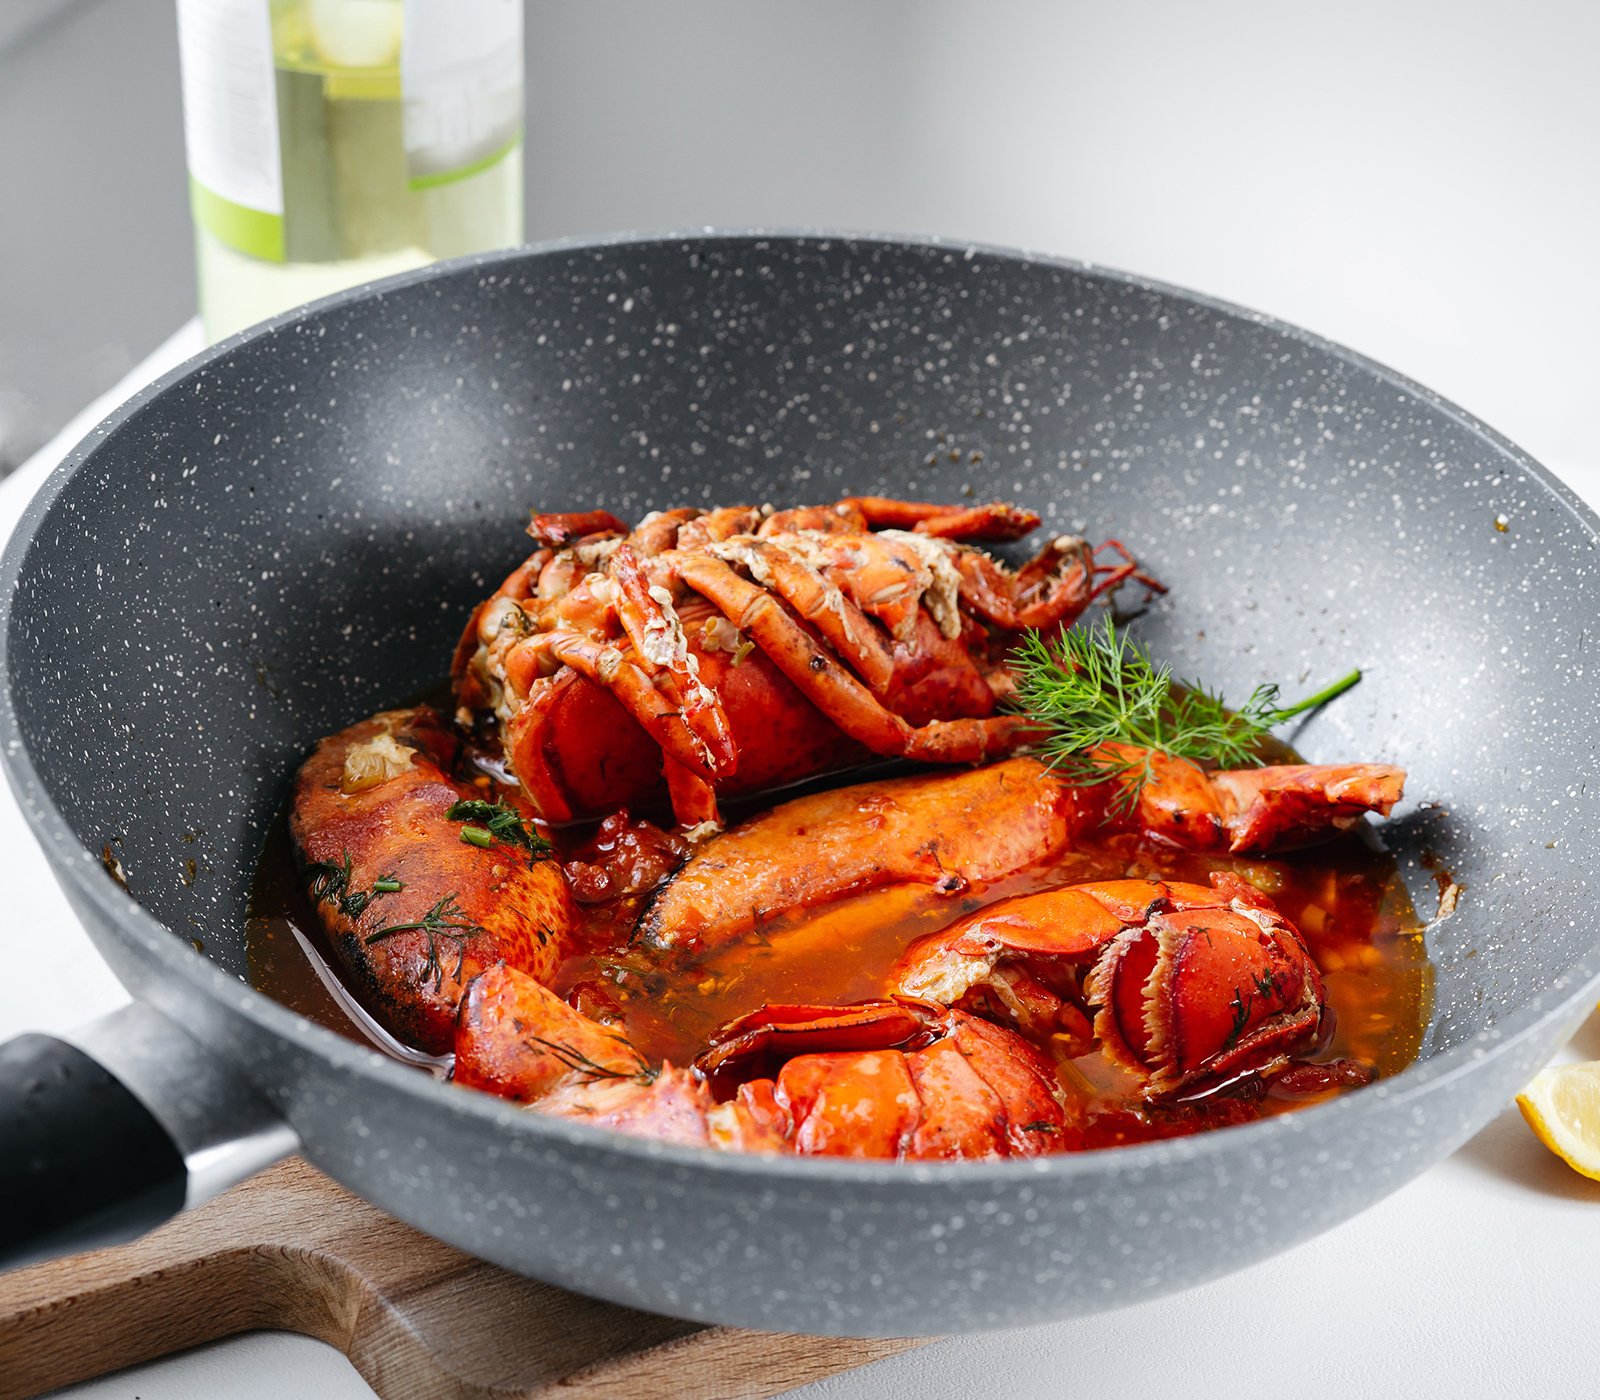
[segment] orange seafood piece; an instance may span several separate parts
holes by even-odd
[[[1048,1062],[1019,1035],[956,1010],[905,1001],[865,1003],[848,1007],[765,1007],[725,1028],[696,1065],[726,1093],[730,1080],[762,1063],[762,1055],[790,1056],[774,1076],[741,1082],[730,1103],[800,1154],[912,1160],[983,1160],[1061,1150],[1068,1144],[1058,1088]],[[760,1040],[761,1031],[781,1032]]]
[[[1315,838],[1329,829],[1346,829],[1358,823],[1367,811],[1386,816],[1403,795],[1405,769],[1387,765],[1291,765],[1214,773],[1210,781],[1219,794],[1223,826],[1227,833],[1231,852],[1283,849]]]
[[[703,1082],[669,1064],[653,1070],[622,1035],[574,1010],[526,974],[503,964],[488,968],[472,981],[464,998],[456,1038],[455,1082],[533,1106],[539,1111],[630,1134],[689,1145],[708,1145],[706,1119],[714,1104]]]
[[[793,1124],[792,1141],[795,1152],[803,1154],[895,1159],[921,1119],[921,1104],[905,1054],[892,1050],[811,1054],[790,1061],[780,1073],[773,1089],[774,1099]]]
[[[666,1063],[647,1080],[614,1080],[568,1085],[552,1092],[533,1106],[540,1112],[585,1122],[591,1126],[686,1146],[714,1146],[708,1134],[708,1118],[714,1108],[704,1085],[689,1072]],[[753,1144],[743,1150],[762,1150]]]
[[[767,1004],[720,1028],[711,1047],[698,1058],[695,1065],[718,1096],[724,1099],[742,1081],[775,1075],[786,1061],[808,1052],[866,1049],[903,1045],[923,1032],[926,1018],[906,1003],[883,1001],[840,1007]]]
[[[1323,839],[1358,823],[1368,811],[1386,816],[1403,795],[1405,769],[1382,764],[1282,765],[1207,773],[1187,760],[1157,753],[1149,755],[1151,779],[1142,786],[1134,810],[1111,818],[1112,824],[1141,831],[1189,851],[1226,850],[1235,853],[1277,851]],[[1147,751],[1109,743],[1103,749],[1115,758],[1144,758]]]
[[[680,828],[703,835],[721,824],[717,800],[858,763],[869,753],[957,765],[1008,756],[1032,737],[1025,718],[995,709],[1015,688],[1006,657],[1023,629],[1066,627],[1095,599],[1132,576],[1159,590],[1114,540],[1120,562],[1101,564],[1084,539],[1063,535],[1048,541],[1031,562],[1015,572],[970,543],[1020,538],[1040,524],[1038,515],[1005,503],[942,505],[862,497],[775,513],[769,507],[683,508],[650,514],[631,531],[603,512],[536,516],[529,530],[542,546],[474,612],[456,652],[451,674],[463,717],[496,723],[508,759],[541,817],[558,823],[652,800],[665,788]]]
[[[532,803],[550,821],[566,821],[648,801],[662,783],[663,747],[628,711],[613,689],[569,666],[533,682],[502,736]],[[733,655],[703,630],[714,609],[687,603],[680,613],[700,679],[719,696],[739,755],[738,769],[719,782],[718,790],[731,797],[757,792],[819,773],[850,767],[871,758],[870,752],[829,721],[758,648],[750,650],[734,664]]]
[[[1291,1054],[1312,1047],[1321,1024],[1326,992],[1298,933],[1264,896],[1231,874],[1215,873],[1212,887],[1150,880],[1108,881],[1004,900],[912,945],[887,979],[895,993],[1004,1016],[1032,1036],[1061,1038],[1075,1054],[1089,1049],[1083,1034],[1089,1012],[1103,1053],[1145,1078],[1149,1095],[1283,1068]]]
[[[456,1082],[524,1103],[536,1111],[665,1141],[730,1150],[917,1160],[965,1160],[1037,1155],[1069,1146],[1059,1094],[1047,1061],[1019,1036],[958,1011],[911,1002],[877,1002],[848,1007],[765,1007],[731,1025],[697,1063],[705,1077],[665,1065],[653,1071],[620,1034],[584,1016],[519,971],[500,964],[481,973],[467,989],[456,1041]],[[770,1058],[776,1076],[752,1077]],[[723,1102],[715,1102],[708,1083],[720,1083]]]
[[[648,1075],[649,1066],[623,1035],[581,1014],[527,974],[500,962],[472,979],[461,1004],[455,1042],[454,1081],[523,1103],[533,1102],[561,1087]]]
[[[503,960],[539,979],[552,979],[569,949],[575,913],[566,883],[557,865],[496,841],[485,849],[461,841],[462,823],[445,815],[457,801],[481,798],[479,790],[451,778],[460,743],[430,707],[385,712],[322,740],[295,778],[289,818],[290,833],[330,939],[359,996],[400,1040],[435,1054],[450,1049],[461,990],[482,968]]]
[[[994,880],[1041,861],[1065,846],[1082,818],[1070,791],[1050,778],[1041,763],[1019,757],[978,769],[864,783],[784,803],[709,841],[658,893],[640,921],[639,935],[656,948],[707,949],[731,943],[773,913],[813,906],[891,883],[920,883],[954,896],[974,882]]]
[[[924,883],[942,894],[959,894],[972,884],[1000,879],[1055,856],[1091,830],[1129,831],[1192,850],[1265,850],[1332,835],[1370,810],[1386,814],[1403,790],[1404,771],[1382,765],[1296,766],[1207,774],[1183,760],[1161,759],[1139,803],[1125,814],[1113,808],[1111,783],[1079,787],[1064,783],[1036,760],[1021,757],[966,771],[863,783],[779,805],[706,842],[660,891],[639,922],[639,935],[654,947],[703,950],[731,943],[771,917],[894,883]]]

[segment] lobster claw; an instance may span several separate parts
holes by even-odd
[[[697,1070],[720,1083],[718,1096],[732,1095],[713,1112],[714,1135],[725,1120],[740,1138],[760,1133],[800,1154],[927,1160],[982,1159],[1035,1155],[1063,1148],[1067,1129],[1054,1073],[1039,1052],[1015,1033],[961,1012],[907,998],[838,1007],[767,1006],[727,1026],[695,1064]],[[748,1078],[757,1068],[783,1060],[772,1077]]]
[[[912,945],[889,977],[896,992],[1006,1018],[1034,1038],[1048,1037],[1069,1057],[1084,1053],[1095,1039],[1106,1056],[1143,1077],[1148,1098],[1281,1068],[1291,1054],[1315,1043],[1326,1002],[1321,980],[1298,933],[1257,890],[1231,874],[1215,873],[1210,886],[1138,879],[1106,881],[1004,900]],[[1094,1009],[1092,1032],[1084,1015]]]
[[[721,1028],[710,1048],[693,1062],[719,1101],[731,1099],[740,1084],[754,1079],[775,1077],[785,1062],[799,1055],[834,1051],[877,1050],[903,1046],[923,1031],[927,1018],[905,1004],[886,1000],[842,1007],[767,1004]]]
[[[1119,936],[1105,952],[1084,984],[1085,998],[1100,1007],[1094,1026],[1106,1054],[1127,1067],[1145,1073],[1152,1094],[1208,1083],[1219,1084],[1245,1073],[1271,1071],[1316,1038],[1326,1000],[1320,978],[1296,930],[1262,902],[1222,901],[1214,897],[1207,902],[1180,900]]]
[[[1185,759],[1110,742],[1100,749],[1110,761],[1137,763],[1149,772],[1126,816],[1112,819],[1112,825],[1132,825],[1152,837],[1190,851],[1225,850],[1234,853],[1281,851],[1324,840],[1358,823],[1368,811],[1386,817],[1403,795],[1405,769],[1383,764],[1285,765],[1207,772]]]

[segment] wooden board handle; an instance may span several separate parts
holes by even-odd
[[[342,1351],[383,1400],[497,1400],[559,1394],[566,1400],[656,1396],[692,1400],[764,1397],[919,1346],[927,1339],[848,1340],[790,1336],[684,1322],[577,1295],[488,1265],[390,1218],[297,1159],[285,1162],[134,1243],[0,1275],[0,1400],[14,1400],[233,1334],[258,1329],[287,1330],[318,1338]]]

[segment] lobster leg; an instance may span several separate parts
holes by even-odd
[[[1092,602],[1091,582],[1094,570],[1092,551],[1084,539],[1074,536],[1059,536],[1047,543],[1037,556],[1014,578],[1005,574],[989,556],[975,551],[963,551],[954,559],[961,576],[961,598],[976,615],[1007,631],[1020,631],[1028,627],[1049,628],[1068,625]]]
[[[671,754],[663,753],[663,766],[674,816],[680,828],[694,841],[723,829],[724,825],[714,790],[708,782],[676,760]]]
[[[1091,595],[1091,599],[1111,590],[1130,577],[1141,583],[1154,592],[1163,594],[1168,591],[1165,585],[1138,568],[1136,560],[1121,541],[1114,538],[1108,538],[1093,552],[1097,555],[1105,549],[1111,549],[1121,556],[1123,563],[1114,565],[1095,564],[1095,574],[1108,574],[1106,579],[1095,585]]]
[[[954,561],[961,576],[961,598],[973,612],[997,627],[1010,631],[1036,629],[1049,631],[1070,625],[1091,603],[1132,576],[1156,592],[1166,592],[1165,586],[1138,569],[1136,561],[1118,541],[1109,540],[1101,548],[1115,548],[1125,562],[1115,565],[1096,564],[1095,553],[1082,537],[1063,535],[1050,540],[1015,576],[1006,574],[995,561],[978,551],[962,551]]]
[[[613,645],[577,633],[558,631],[539,634],[522,645],[546,646],[561,663],[608,687],[630,713],[661,746],[663,751],[697,776],[711,782],[721,773],[715,756],[709,752],[673,704],[655,688],[647,674]]]
[[[750,507],[722,507],[700,516],[680,527],[676,537],[675,548],[682,550],[697,550],[739,535],[753,535],[762,524],[762,515],[758,509]]]
[[[625,539],[624,544],[639,557],[650,558],[674,548],[681,528],[690,522],[704,516],[705,512],[697,508],[687,507],[651,513]]]
[[[583,536],[594,534],[625,535],[629,529],[625,523],[607,511],[597,510],[593,512],[534,514],[526,531],[541,545],[554,549],[561,549]]]
[[[895,677],[895,661],[890,647],[874,625],[854,603],[810,565],[771,541],[757,541],[725,545],[715,553],[746,565],[758,583],[770,586],[803,617],[815,626],[876,695],[882,695]]]
[[[672,563],[680,578],[715,604],[740,630],[749,634],[787,678],[841,730],[876,753],[942,763],[976,762],[1008,753],[1031,732],[1025,718],[1015,715],[937,722],[916,729],[883,707],[868,689],[833,658],[761,586],[742,579],[723,562],[703,555],[678,554]]]
[[[931,504],[876,497],[859,497],[842,499],[839,506],[848,506],[859,512],[869,527],[904,529],[948,539],[1000,542],[1020,539],[1039,526],[1041,519],[1037,513],[1000,501],[974,506]]]
[[[899,643],[912,643],[923,598],[959,631],[959,618],[951,618],[958,600],[935,588],[933,565],[944,562],[950,580],[955,580],[955,571],[947,565],[947,552],[928,539],[897,533],[864,533],[820,539],[813,535],[769,535],[773,542],[818,569],[829,582],[841,588],[859,609],[879,620]]]
[[[736,771],[738,754],[720,700],[699,678],[697,662],[690,653],[683,628],[666,589],[650,585],[629,542],[622,543],[610,560],[613,604],[645,672],[652,675],[664,670],[670,673],[682,717],[709,754],[716,774],[728,775]]]

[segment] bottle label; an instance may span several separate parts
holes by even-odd
[[[494,165],[519,146],[523,121],[523,0],[295,0],[177,0],[187,157],[194,222],[224,244],[266,262],[286,261],[285,215],[294,223],[295,259],[305,261],[306,228],[316,231],[318,206],[301,195],[311,182],[330,209],[350,194],[330,148],[329,119],[321,104],[399,102],[395,135],[388,137],[398,197],[466,178]],[[303,73],[322,83],[309,121],[293,85]],[[344,123],[346,142],[382,129],[370,121]],[[349,179],[367,179],[390,158],[375,162],[367,152]],[[284,149],[291,157],[293,208],[285,209]],[[316,151],[304,147],[309,128],[315,127]],[[281,54],[274,51],[274,24],[280,27]]]
[[[521,0],[404,0],[404,38],[400,57],[404,141],[410,189],[423,189],[465,178],[494,164],[519,143],[523,124],[523,9]]]
[[[177,0],[187,158],[194,220],[222,241],[259,259],[282,262],[284,258],[284,210],[271,27],[267,0]]]

